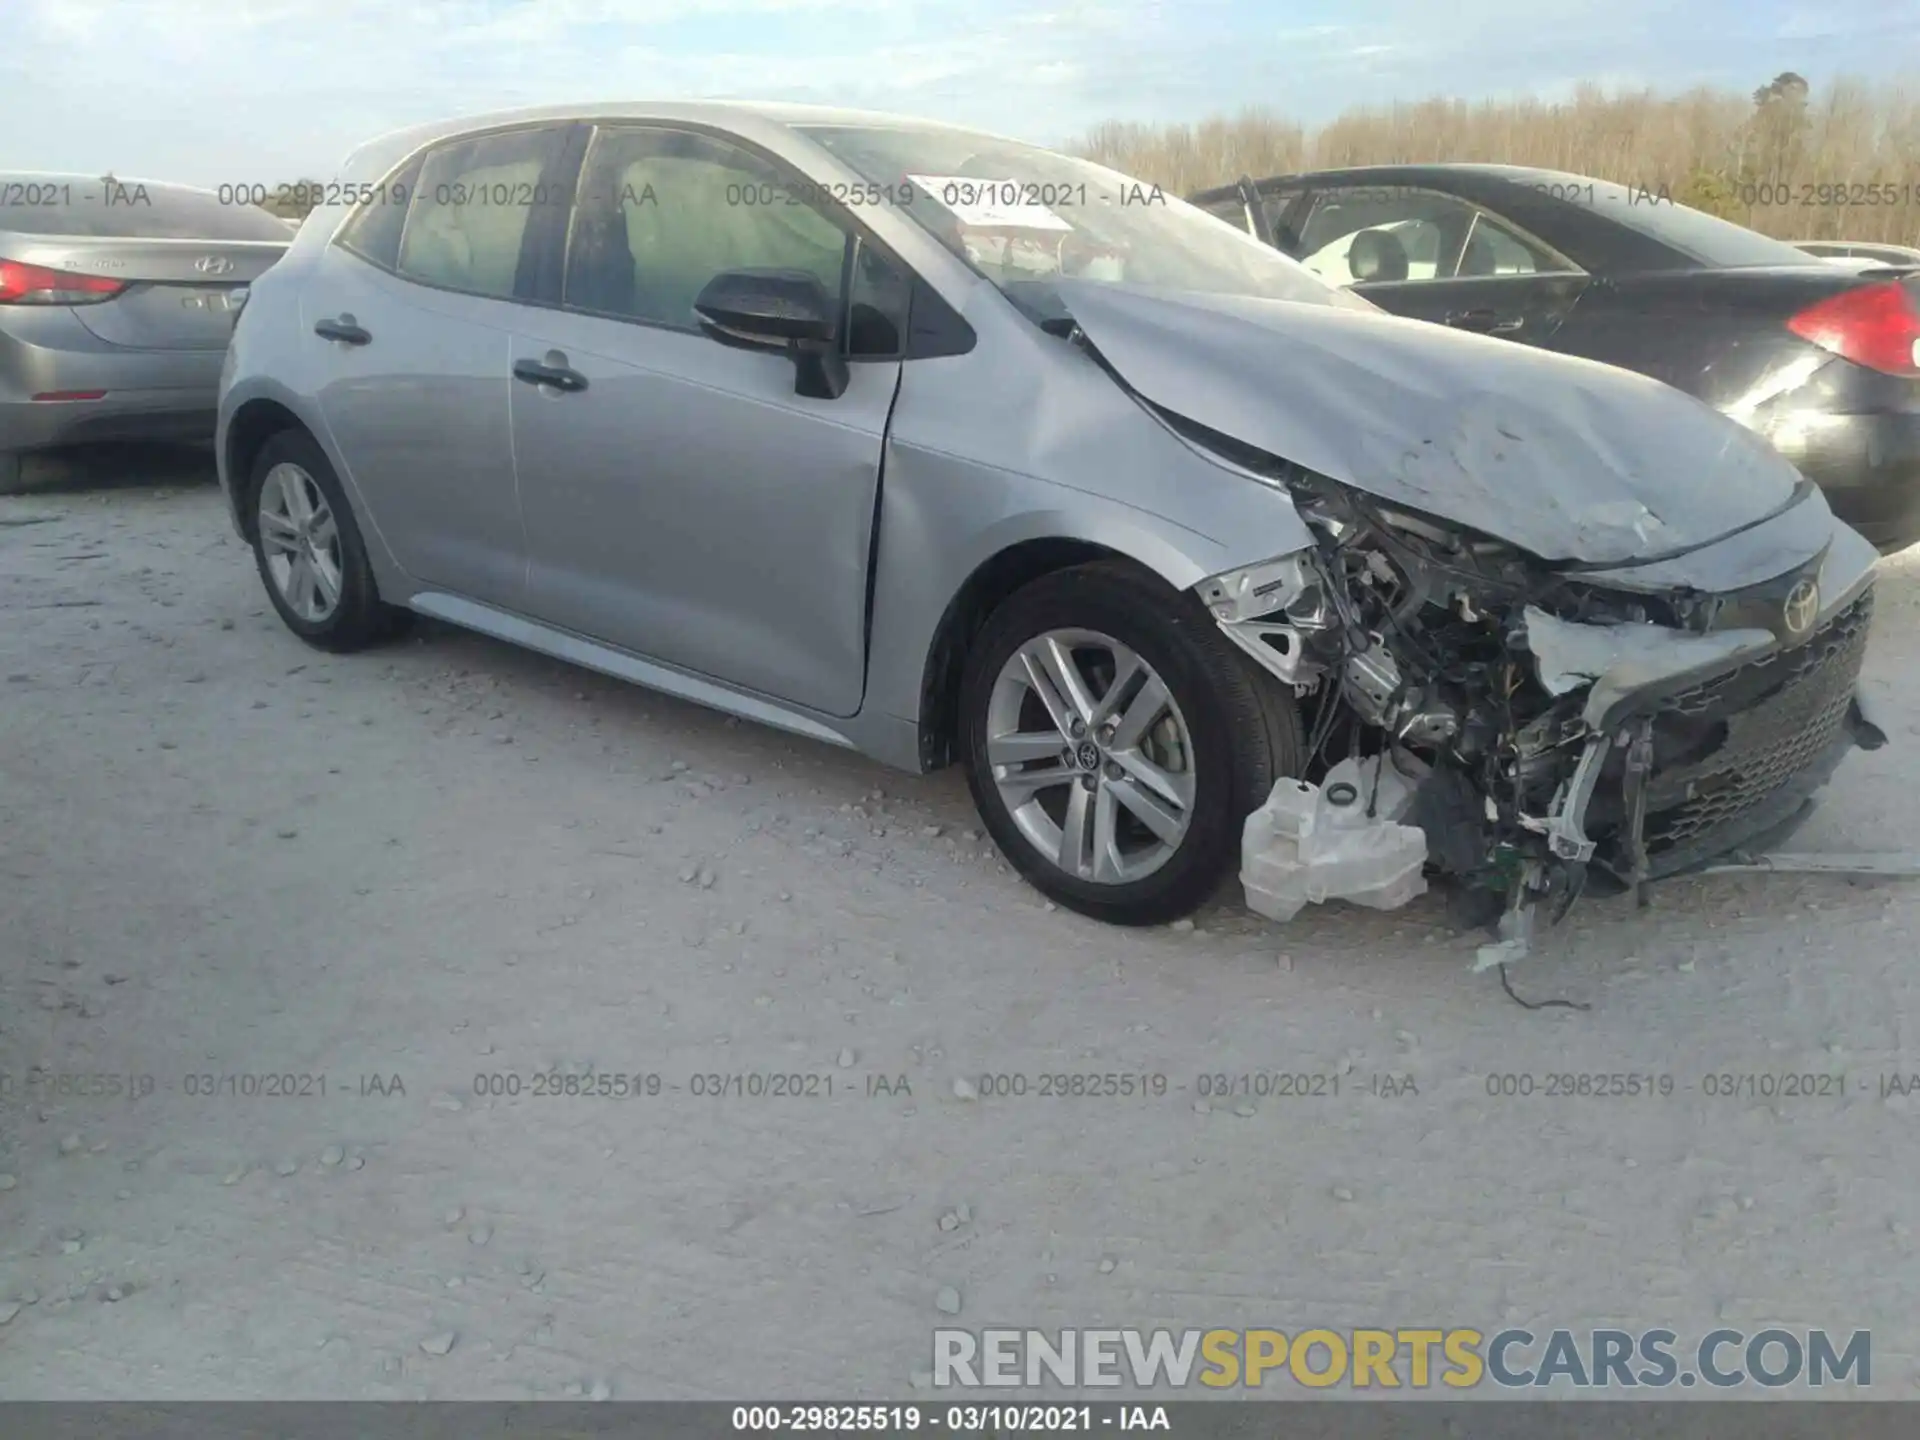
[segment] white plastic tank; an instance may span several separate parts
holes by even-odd
[[[1344,760],[1330,769],[1320,785],[1286,778],[1276,783],[1266,802],[1248,817],[1243,833],[1242,881],[1251,910],[1276,921],[1291,920],[1307,904],[1339,899],[1381,910],[1398,908],[1427,890],[1422,872],[1428,855],[1423,831],[1400,823],[1426,768],[1412,755],[1396,753]]]

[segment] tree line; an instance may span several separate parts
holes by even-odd
[[[1529,99],[1477,102],[1440,98],[1349,111],[1315,128],[1263,109],[1162,126],[1110,121],[1091,130],[1076,147],[1087,157],[1180,194],[1240,179],[1343,166],[1451,161],[1516,164],[1583,174],[1652,192],[1783,239],[1835,239],[1920,244],[1920,100],[1899,86],[1841,79],[1817,95],[1803,76],[1786,71],[1748,94],[1704,88],[1666,96],[1652,90],[1613,93],[1585,84],[1564,101]]]
[[[1073,147],[1078,153],[1177,195],[1239,179],[1342,166],[1445,161],[1512,163],[1589,175],[1654,193],[1785,239],[1841,239],[1920,244],[1920,101],[1900,87],[1842,79],[1817,96],[1808,80],[1785,71],[1749,94],[1703,87],[1670,96],[1649,90],[1611,93],[1589,83],[1562,102],[1531,99],[1474,102],[1444,98],[1351,110],[1315,128],[1263,109],[1163,126],[1111,121],[1095,127]],[[266,209],[298,221],[311,209],[300,197],[326,191],[320,181],[277,190]]]

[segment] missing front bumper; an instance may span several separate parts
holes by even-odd
[[[1644,835],[1649,879],[1690,871],[1777,830],[1828,781],[1843,759],[1863,738],[1884,744],[1884,734],[1866,722],[1857,691],[1874,607],[1870,589],[1829,618],[1805,643],[1712,675],[1680,691],[1661,696],[1651,718],[1657,747],[1664,741],[1670,750],[1709,737],[1720,742],[1701,757],[1657,768],[1648,779]]]

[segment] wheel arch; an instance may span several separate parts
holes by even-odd
[[[218,456],[219,474],[234,522],[242,537],[251,542],[253,519],[241,504],[241,492],[263,447],[276,435],[291,429],[309,434],[318,444],[319,438],[296,411],[273,395],[256,395],[237,406],[223,425]]]
[[[243,492],[260,452],[276,435],[292,432],[310,439],[331,468],[360,530],[382,590],[395,594],[409,594],[408,581],[332,435],[319,414],[317,402],[265,377],[252,377],[223,394],[215,436],[217,471],[235,530],[246,543],[253,543],[254,516],[244,513]]]
[[[957,760],[960,683],[969,647],[997,606],[1021,589],[1048,574],[1097,561],[1111,561],[1136,572],[1144,582],[1166,585],[1170,601],[1204,577],[1204,569],[1168,546],[1119,546],[1065,533],[1029,537],[1006,544],[977,564],[955,591],[940,618],[926,652],[919,697],[919,757],[922,770],[941,769]]]

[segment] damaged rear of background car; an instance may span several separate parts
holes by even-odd
[[[1325,329],[1312,350],[1291,354],[1258,319],[1259,302],[1158,303],[1153,297],[1062,286],[1080,343],[1177,434],[1289,495],[1315,540],[1310,547],[1209,579],[1197,591],[1227,636],[1299,697],[1310,728],[1305,773],[1280,783],[1246,825],[1242,877],[1253,909],[1284,921],[1308,903],[1335,898],[1391,909],[1423,891],[1428,870],[1451,877],[1466,916],[1500,926],[1482,966],[1523,956],[1540,913],[1557,920],[1585,890],[1619,893],[1785,837],[1850,748],[1883,744],[1855,691],[1871,621],[1874,553],[1786,463],[1681,393],[1602,367],[1509,368],[1495,356],[1467,382],[1439,355],[1390,424],[1374,409],[1366,427],[1343,425],[1344,381],[1387,360],[1353,316],[1292,315],[1290,329]],[[1635,471],[1641,455],[1663,456],[1667,476]],[[1394,333],[1392,364],[1407,367],[1405,333]]]

